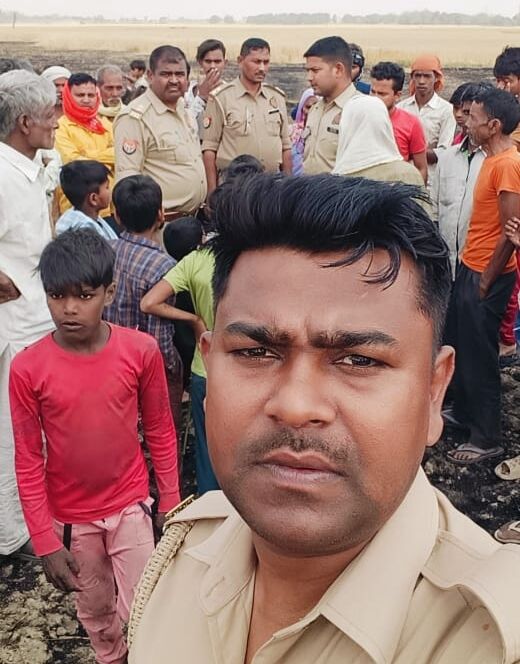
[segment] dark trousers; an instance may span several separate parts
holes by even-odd
[[[515,283],[515,272],[501,275],[491,287],[486,297],[481,300],[479,294],[479,282],[481,274],[461,264],[457,273],[448,312],[445,341],[456,349],[455,373],[452,384],[452,391],[454,402],[454,413],[457,419],[468,427],[470,431],[469,443],[483,449],[489,449],[500,445],[501,437],[501,387],[498,357],[498,338],[500,325]]]
[[[220,488],[213,471],[208,451],[205,427],[204,401],[206,394],[206,379],[196,374],[192,373],[191,378],[191,406],[192,416],[195,434],[195,449],[196,475],[199,495],[211,490],[216,490]]]

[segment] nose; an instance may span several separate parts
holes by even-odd
[[[77,301],[75,297],[71,296],[66,296],[63,301],[63,311],[65,315],[75,315],[77,312]]]
[[[318,376],[310,358],[300,358],[286,365],[281,374],[280,379],[267,402],[265,408],[265,414],[279,424],[296,429],[307,427],[317,428],[328,424],[334,421],[336,414],[336,410],[331,400],[331,391],[327,387],[325,379]]]

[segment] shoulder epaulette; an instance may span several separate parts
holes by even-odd
[[[136,119],[140,119],[144,113],[149,107],[151,103],[149,99],[143,94],[127,106],[127,111],[129,116]]]
[[[264,87],[274,90],[280,94],[285,98],[286,97],[286,93],[280,88],[274,85],[270,84],[264,84]]]
[[[230,82],[225,82],[221,84],[211,91],[210,96],[215,96],[219,95],[222,91],[227,89],[232,86],[234,82],[232,81]]]

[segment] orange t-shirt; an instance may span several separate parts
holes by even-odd
[[[469,225],[466,241],[461,259],[466,266],[475,271],[482,272],[486,269],[493,254],[502,233],[502,227],[500,221],[498,197],[501,192],[512,192],[520,194],[520,156],[515,146],[505,151],[486,158],[483,163],[475,186],[473,200],[473,209]],[[514,270],[516,265],[515,257],[513,253],[503,272],[509,272]]]

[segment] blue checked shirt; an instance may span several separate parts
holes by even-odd
[[[178,354],[173,344],[174,326],[172,321],[152,315],[144,314],[140,309],[141,298],[177,263],[162,248],[159,244],[134,234],[123,231],[117,241],[112,244],[116,254],[114,276],[116,284],[115,301],[104,310],[104,320],[123,326],[147,332],[157,340],[165,362],[166,367],[174,367],[178,362]],[[175,300],[174,295],[167,303],[174,305]]]

